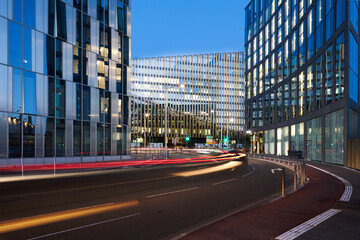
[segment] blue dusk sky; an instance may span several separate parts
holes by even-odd
[[[190,54],[196,54],[230,52],[244,51],[245,8],[250,0],[132,0],[131,4],[132,18],[131,16],[132,30],[132,58],[185,55]]]

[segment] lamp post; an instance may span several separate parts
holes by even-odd
[[[168,159],[167,146],[168,139],[167,135],[168,131],[167,126],[168,119],[167,116],[168,100],[168,91],[169,89],[173,89],[174,87],[169,88],[168,86],[165,86],[165,91],[166,89],[165,94],[165,159]],[[186,85],[182,84],[180,86],[181,89],[184,89]]]
[[[150,115],[149,113],[145,113],[144,117],[145,115],[144,122],[144,148],[146,148],[146,137],[147,129],[146,125],[147,119]]]
[[[235,120],[232,118],[229,119],[228,117],[227,126],[227,149],[229,149],[229,120],[231,123]]]

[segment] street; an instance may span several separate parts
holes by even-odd
[[[91,176],[74,176],[63,178],[56,178],[44,180],[24,181],[4,183],[0,183],[0,239],[159,239],[163,238],[167,239],[178,234],[185,229],[189,229],[240,208],[281,193],[281,173],[270,173],[275,164],[253,160],[248,163],[240,161],[234,161],[222,163],[191,164],[187,165],[123,170]],[[286,180],[287,187],[292,185],[292,173],[287,169]]]

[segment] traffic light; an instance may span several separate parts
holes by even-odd
[[[190,137],[188,136],[186,136],[185,139],[186,141],[190,141]]]
[[[224,138],[224,143],[226,143],[230,140],[228,138]]]

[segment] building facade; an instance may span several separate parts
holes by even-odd
[[[165,106],[168,105],[168,142],[181,142],[186,137],[190,138],[191,143],[204,143],[207,137],[209,143],[220,143],[222,138],[239,143],[243,140],[244,116],[244,54],[239,52],[227,53],[179,56],[138,59],[132,59],[132,125],[133,141],[141,141],[145,136],[144,132],[146,127],[147,142],[164,142],[165,126]]]
[[[0,55],[0,132],[0,167],[9,166],[25,170],[27,165],[37,165],[50,164],[71,163],[98,162],[127,158],[130,139],[129,108],[130,47],[130,9],[129,0],[87,0],[83,1],[73,0],[0,0],[0,44],[2,48]]]
[[[359,2],[350,0],[252,0],[246,8],[246,128],[251,131],[252,152],[286,156],[289,150],[299,150],[307,160],[346,165],[348,141],[359,137],[359,115],[360,111],[359,98]]]

